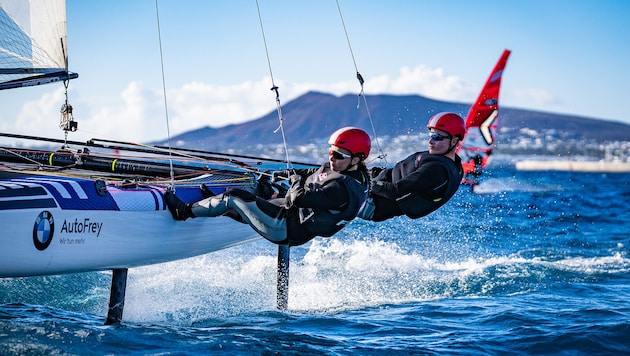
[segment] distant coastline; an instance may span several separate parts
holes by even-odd
[[[551,171],[549,170],[562,171],[589,172],[602,172],[611,173],[630,172],[630,162],[610,161],[586,161],[564,160],[522,160],[515,163],[516,170],[527,171]]]
[[[504,107],[499,110],[499,130],[495,154],[514,156],[525,155],[534,160],[561,159],[580,161],[592,161],[607,160],[609,154],[618,157],[630,157],[630,125],[618,122],[567,115],[556,114]],[[372,126],[365,109],[358,110],[356,106],[356,95],[336,96],[324,93],[310,92],[285,104],[282,112],[287,119],[284,128],[291,159],[298,160],[318,161],[327,155],[313,149],[325,145],[328,132],[341,126],[356,126],[372,131]],[[465,115],[471,104],[438,101],[417,95],[368,95],[375,132],[380,146],[392,162],[405,157],[412,151],[426,149],[426,141],[423,135],[426,129],[426,122],[431,113],[449,111]],[[218,128],[204,127],[171,137],[171,142],[176,142],[175,146],[198,149],[222,151],[228,148],[232,151],[252,155],[260,154],[278,159],[285,155],[281,135],[272,132],[278,127],[277,112],[273,111],[264,116],[245,123]],[[164,146],[167,141],[153,142]]]

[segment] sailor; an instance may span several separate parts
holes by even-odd
[[[369,197],[359,215],[362,219],[374,221],[381,221],[404,214],[410,218],[415,219],[425,216],[445,204],[455,193],[458,189],[463,177],[463,170],[460,157],[455,153],[457,146],[464,137],[465,129],[464,121],[457,113],[443,112],[430,117],[427,127],[429,131],[428,151],[417,152],[396,163],[393,168],[383,169],[377,167],[370,169],[372,178]]]
[[[371,150],[371,141],[369,135],[363,130],[353,127],[344,127],[334,132],[329,139],[329,161],[318,168],[292,170],[289,180],[290,186],[285,197],[268,200],[241,189],[230,189],[220,195],[207,198],[188,205],[168,190],[165,194],[165,200],[169,209],[176,220],[198,217],[212,217],[226,215],[249,225],[262,236],[273,243],[294,246],[304,244],[316,236],[329,237],[342,229],[345,225],[356,217],[367,196],[369,185],[369,176],[364,162]]]
[[[471,189],[473,189],[475,185],[479,185],[479,178],[483,172],[483,157],[478,153],[468,162],[473,165],[473,170],[466,174],[462,182],[464,184],[471,186]]]

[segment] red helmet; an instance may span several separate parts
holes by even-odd
[[[436,129],[448,132],[452,136],[457,136],[461,139],[465,136],[465,124],[463,119],[458,115],[454,113],[448,112],[441,112],[431,117],[427,125],[427,128],[432,129]]]
[[[364,131],[355,127],[345,127],[339,129],[332,134],[328,142],[329,144],[348,150],[353,155],[358,157],[363,160],[368,156],[371,148],[371,140],[368,134]]]

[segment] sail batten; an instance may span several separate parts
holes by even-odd
[[[0,64],[0,89],[6,89],[18,87],[44,84],[57,81],[72,79],[79,76],[75,73],[69,72],[67,66],[67,48],[65,4],[65,0],[0,0]]]

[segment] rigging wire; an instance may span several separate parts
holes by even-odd
[[[68,139],[68,131],[76,131],[78,127],[76,122],[74,120],[72,113],[73,109],[69,102],[68,90],[70,77],[68,67],[68,57],[66,51],[66,47],[64,44],[63,38],[60,38],[60,44],[64,59],[65,70],[66,74],[66,79],[63,80],[63,84],[65,89],[64,93],[65,95],[65,101],[61,109],[61,118],[59,126],[64,132],[64,143],[61,149],[70,149],[67,143]]]
[[[339,0],[336,0],[336,2],[341,21],[344,31],[349,49],[356,72],[356,77],[359,82],[361,89],[357,97],[358,100],[357,105],[357,109],[361,108],[360,107],[361,96],[362,97],[365,105],[367,114],[369,119],[377,147],[378,153],[379,153],[377,158],[382,160],[386,166],[387,163],[386,158],[387,154],[382,151],[376,131],[372,116],[368,105],[366,96],[364,94],[364,79],[359,71],[351,44],[346,26],[341,9],[339,2]]]
[[[280,102],[279,93],[279,87],[275,83],[267,44],[263,24],[260,8],[258,0],[256,2],[259,20],[267,61],[268,66],[272,83],[272,87],[273,88],[269,89],[275,92],[275,97],[277,109],[279,124],[278,128],[273,133],[277,133],[279,129],[281,132],[284,148],[285,153],[286,165],[287,169],[292,169],[292,165],[289,156],[285,133],[283,125],[284,119],[282,113],[282,107]]]
[[[119,150],[118,157],[126,157],[122,152],[127,151],[148,153],[149,154],[168,155],[196,161],[203,161],[210,162],[214,165],[229,168],[237,168],[244,172],[271,177],[271,173],[261,171],[249,164],[236,160],[239,159],[280,163],[286,163],[282,160],[235,154],[179,148],[173,148],[169,146],[159,146],[129,141],[118,141],[113,138],[97,138],[95,137],[86,142],[68,141],[69,144],[82,145]],[[0,136],[21,138],[28,139],[45,139],[40,137],[33,137],[21,135],[14,135],[0,132]],[[97,136],[102,134],[82,128],[83,132]],[[292,162],[302,165],[309,166],[313,165],[312,163],[302,162]],[[51,142],[56,142],[59,140],[51,140]]]
[[[171,146],[171,140],[169,120],[167,94],[166,90],[164,66],[162,46],[161,32],[159,14],[158,0],[155,0],[156,16],[157,29],[160,54],[161,70],[165,112],[167,135],[167,141],[169,160],[170,171],[171,187],[174,191],[175,181],[174,172],[172,159]]]

